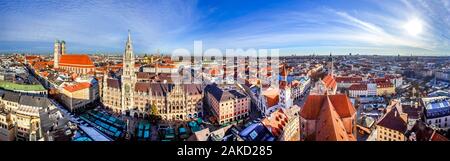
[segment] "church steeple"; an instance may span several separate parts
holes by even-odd
[[[131,37],[130,30],[128,30],[128,38],[126,43],[125,52],[124,60],[130,60],[134,59],[133,50]]]
[[[329,75],[331,75],[331,77],[334,77],[334,61],[331,51],[330,53],[330,60],[331,60],[330,64]]]
[[[131,45],[131,37],[130,30],[128,30],[128,38],[127,43],[130,43]]]
[[[334,77],[334,60],[332,56],[331,61],[331,76]]]

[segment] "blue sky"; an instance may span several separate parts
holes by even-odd
[[[177,48],[192,49],[194,40],[203,41],[204,48],[234,49],[263,48],[275,48],[280,49],[281,54],[289,55],[327,54],[331,52],[337,54],[357,54],[446,55],[450,55],[450,4],[450,0],[389,0],[384,1],[368,0],[297,0],[293,1],[283,0],[159,0],[99,0],[95,1],[81,0],[0,0],[0,52],[16,52],[51,53],[55,39],[66,40],[69,53],[123,53],[128,28],[131,30],[135,51],[139,53],[152,53],[159,49],[164,53],[170,53]],[[416,31],[419,25],[420,31],[413,34],[409,31]]]

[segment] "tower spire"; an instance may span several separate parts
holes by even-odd
[[[128,38],[126,44],[125,50],[125,54],[124,59],[130,59],[128,60],[134,59],[132,43],[131,38],[130,30],[128,30]]]
[[[334,77],[334,60],[332,56],[331,59],[331,76]]]
[[[128,29],[128,42],[131,42],[131,38],[130,29]]]

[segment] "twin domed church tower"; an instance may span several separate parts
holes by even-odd
[[[59,61],[61,57],[61,55],[65,55],[66,51],[65,41],[64,40],[62,41],[56,40],[54,44],[54,66],[55,68],[59,68]]]

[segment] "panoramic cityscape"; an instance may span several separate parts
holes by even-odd
[[[61,10],[59,2],[2,1],[0,33],[0,141],[291,141],[447,141],[450,137],[450,28],[450,1],[391,1],[381,4],[371,1],[356,1],[352,4],[342,6],[341,2],[306,1],[278,3],[272,1],[262,2],[243,2],[242,6],[234,6],[237,1],[175,1],[171,3],[159,1],[101,2],[95,1],[79,2],[63,1],[67,6]],[[287,12],[304,8],[305,12]],[[99,10],[88,12],[94,6]],[[401,7],[403,12],[396,12]]]

